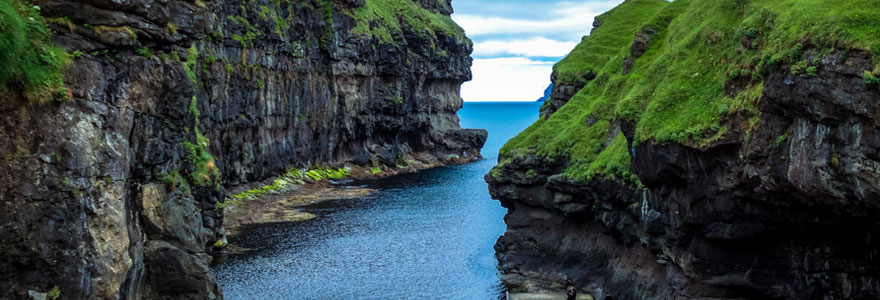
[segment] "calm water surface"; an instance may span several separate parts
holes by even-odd
[[[371,187],[378,191],[372,195],[354,200],[330,201],[304,208],[319,217],[306,222],[264,224],[247,228],[231,242],[254,250],[243,254],[229,256],[212,269],[228,299],[497,299],[501,289],[493,247],[496,240],[506,229],[502,219],[506,210],[490,198],[483,177],[495,163],[498,151],[503,143],[537,119],[539,103],[465,103],[459,114],[463,127],[489,129],[489,138],[482,152],[485,159],[466,165],[445,167],[375,181],[346,184]]]

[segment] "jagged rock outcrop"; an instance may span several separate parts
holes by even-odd
[[[448,17],[449,1],[397,1],[397,11],[425,24],[417,29],[405,21],[376,18],[368,1],[109,1],[35,1],[55,33],[52,43],[72,53],[73,59],[63,76],[70,100],[34,105],[17,88],[5,89],[0,96],[0,165],[0,241],[0,273],[0,298],[20,299],[59,291],[63,299],[220,299],[223,294],[207,270],[213,243],[224,236],[220,205],[226,196],[224,188],[276,176],[287,168],[355,164],[443,163],[477,158],[487,133],[482,130],[461,130],[456,113],[461,106],[459,84],[470,79],[471,43]]]
[[[567,102],[578,91],[584,86],[576,83],[572,84],[556,84],[555,78],[551,78],[552,84],[550,87],[550,93],[548,98],[544,99],[544,103],[539,111],[542,118],[545,118],[550,116]],[[592,79],[594,78],[588,75],[588,79]]]
[[[493,196],[509,209],[505,219],[508,229],[495,246],[506,286],[514,290],[554,290],[571,283],[580,289],[611,293],[618,299],[875,299],[880,297],[880,247],[873,238],[880,232],[877,216],[880,211],[880,139],[878,123],[880,88],[869,79],[875,64],[871,53],[859,48],[837,48],[805,43],[794,45],[791,58],[764,70],[752,69],[756,76],[729,76],[717,91],[737,98],[750,93],[754,109],[731,112],[718,119],[724,131],[717,135],[710,129],[682,140],[662,140],[658,133],[648,133],[645,123],[654,111],[645,112],[633,120],[611,115],[610,121],[594,111],[577,126],[588,126],[610,122],[596,141],[598,154],[590,158],[576,157],[574,146],[566,155],[547,156],[539,145],[527,146],[528,131],[505,146],[497,168],[485,176]],[[626,75],[625,57],[634,58],[630,75],[651,64],[641,59],[674,43],[671,33],[686,30],[669,26],[692,26],[685,15],[715,11],[711,3],[679,0],[658,12],[660,28],[630,30],[634,42],[609,61],[615,73]],[[728,47],[741,47],[734,55],[747,55],[773,44],[750,30],[769,35],[772,28],[748,29]],[[572,99],[539,127],[572,112],[570,105],[585,105]],[[730,12],[755,11],[772,16],[776,7],[756,5]],[[648,1],[626,1],[624,9],[643,8]],[[578,165],[591,158],[588,175],[582,176]],[[674,65],[659,60],[670,67],[650,71],[674,74]],[[609,14],[598,31],[614,24],[613,13]],[[675,113],[686,114],[697,108],[682,105]],[[710,30],[696,40],[712,42],[713,34]],[[580,93],[596,93],[591,82]],[[677,10],[685,13],[680,18],[666,13]],[[612,163],[618,150],[621,164]],[[662,97],[659,87],[653,97]],[[735,56],[721,57],[735,61]]]

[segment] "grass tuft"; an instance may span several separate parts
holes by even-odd
[[[187,181],[181,176],[177,170],[173,170],[167,173],[162,173],[158,176],[162,181],[168,185],[169,189],[173,191],[178,188],[182,188],[185,194],[191,194],[192,190]]]
[[[271,184],[258,188],[252,189],[242,193],[233,196],[233,198],[241,200],[248,199],[266,194],[270,192],[279,190],[288,186],[295,185],[300,185],[305,183],[303,173],[300,169],[291,167],[287,169],[286,173],[280,177],[274,180]]]
[[[46,298],[50,300],[55,300],[59,298],[61,294],[60,289],[58,286],[54,286],[53,288],[49,290],[46,294]]]
[[[325,179],[341,179],[345,177],[350,175],[348,170],[344,168],[340,168],[336,169],[313,169],[306,172],[307,176],[316,181],[321,181]]]

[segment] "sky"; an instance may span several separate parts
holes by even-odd
[[[624,0],[592,0],[570,1],[546,0],[452,0],[454,11],[452,17],[474,42],[473,80],[462,85],[462,98],[466,101],[534,101],[543,96],[543,92],[549,84],[553,64],[564,58],[591,29],[594,17],[620,4]]]

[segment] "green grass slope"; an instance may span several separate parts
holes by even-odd
[[[42,102],[54,99],[68,99],[69,95],[67,90],[64,86],[61,72],[70,60],[70,56],[64,51],[49,44],[51,32],[38,12],[39,8],[32,5],[29,1],[13,0],[0,0],[0,92],[12,88],[22,90],[26,98],[32,102]]]
[[[570,163],[565,172],[566,176],[585,181],[595,177],[622,178],[638,185],[638,177],[628,173],[630,158],[624,139],[613,129],[613,125],[622,120],[636,124],[634,143],[680,143],[700,147],[720,138],[727,130],[723,121],[730,114],[736,113],[751,119],[745,127],[754,126],[758,118],[757,104],[763,88],[763,76],[772,68],[790,66],[792,72],[801,76],[816,76],[819,60],[808,60],[803,56],[805,47],[826,54],[854,49],[868,50],[880,58],[880,1],[871,0],[742,0],[720,1],[678,0],[672,2],[649,0],[628,0],[600,17],[602,25],[554,68],[557,82],[574,82],[581,80],[587,84],[551,117],[539,120],[506,144],[500,152],[505,156],[534,154],[547,159],[570,158]],[[636,32],[650,26],[658,32],[652,36],[647,52],[635,60],[632,71],[624,75],[622,71]],[[745,81],[745,87],[732,98],[725,91],[725,83],[733,80]],[[866,81],[877,80],[876,68],[865,72]],[[593,73],[595,79],[587,80],[587,73]]]
[[[595,18],[600,22],[600,29],[585,37],[565,58],[555,65],[553,69],[556,84],[585,85],[590,75],[593,75],[606,64],[609,59],[618,54],[623,47],[627,47],[632,43],[634,33],[641,29],[644,20],[651,18],[661,9],[669,3],[664,0],[649,0],[645,1],[629,1],[625,2],[606,13]]]

